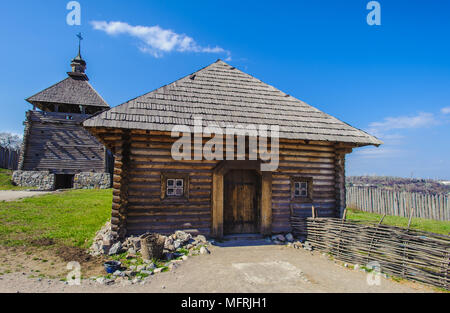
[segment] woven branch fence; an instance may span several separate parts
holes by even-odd
[[[357,222],[331,218],[303,218],[293,216],[291,220],[294,235],[305,237],[316,249],[332,254],[335,259],[353,264],[365,265],[375,261],[379,263],[382,272],[391,275],[428,284],[449,290],[449,266],[450,236],[442,235],[379,224],[364,224]]]
[[[7,149],[9,148],[0,147],[0,168],[15,170],[17,169],[19,156],[19,152],[15,150]]]
[[[356,209],[367,212],[405,217],[409,217],[410,213],[410,208],[413,208],[413,217],[423,218],[444,221],[450,221],[450,196],[443,194],[436,194],[436,195],[402,191],[395,191],[378,188],[364,187],[346,187],[346,199],[347,207]]]

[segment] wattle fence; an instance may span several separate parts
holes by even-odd
[[[418,281],[448,290],[450,281],[450,236],[442,235],[379,224],[365,224],[361,222],[348,221],[334,218],[305,218],[293,216],[290,221],[295,235],[304,237],[316,249],[333,255],[335,259],[353,264],[357,264],[368,267],[368,265],[374,266],[377,271],[401,278]]]
[[[412,209],[413,217],[445,221],[450,221],[450,196],[443,194],[426,194],[400,191],[396,191],[370,187],[346,187],[346,201],[347,207],[367,212],[382,214],[405,217],[409,217]]]
[[[17,170],[19,157],[19,151],[8,149],[9,148],[0,147],[0,168],[8,169],[13,170]]]

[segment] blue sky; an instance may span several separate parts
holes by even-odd
[[[70,61],[76,54],[77,46],[76,33],[83,33],[82,54],[87,62],[87,72],[92,84],[112,107],[175,80],[211,63],[220,58],[258,78],[354,126],[368,131],[382,139],[386,144],[378,148],[357,148],[347,159],[347,175],[369,174],[450,179],[450,18],[450,1],[421,1],[381,0],[381,26],[369,26],[366,21],[368,1],[359,0],[343,1],[115,1],[81,0],[81,26],[69,26],[66,22],[68,1],[47,0],[43,1],[2,1],[0,5],[1,64],[0,87],[0,131],[22,133],[25,111],[32,107],[24,99],[66,77]]]

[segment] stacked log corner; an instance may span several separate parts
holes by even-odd
[[[113,196],[111,224],[111,228],[114,239],[122,239],[126,236],[127,232],[128,198],[129,171],[130,155],[130,142],[129,144],[130,137],[128,131],[124,131],[120,141],[118,141],[115,149],[115,155],[113,179]]]

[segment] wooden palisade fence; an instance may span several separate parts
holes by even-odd
[[[9,148],[0,147],[0,168],[15,170],[17,169],[19,156],[19,151],[8,149]]]
[[[333,218],[303,218],[295,216],[291,218],[294,235],[303,236],[317,249],[332,254],[335,259],[353,264],[367,265],[371,262],[378,262],[382,272],[394,276],[417,281],[442,288],[449,289],[449,268],[450,236],[442,235],[379,224],[366,224]]]
[[[413,217],[417,217],[445,221],[450,221],[450,196],[443,194],[426,194],[402,191],[396,191],[378,188],[366,187],[346,187],[346,197],[347,207],[373,213],[392,215],[396,216],[409,217],[410,213],[410,208],[413,208]]]

